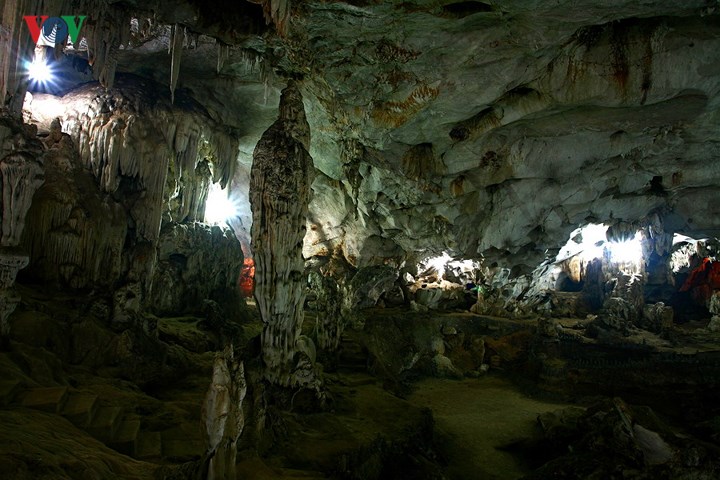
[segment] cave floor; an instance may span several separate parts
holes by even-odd
[[[566,407],[568,405],[533,398],[523,393],[510,381],[498,375],[491,375],[475,379],[458,380],[433,378],[423,379],[415,384],[415,389],[408,399],[411,404],[430,408],[433,412],[436,434],[448,461],[445,472],[449,479],[506,480],[519,478],[530,472],[522,460],[502,448],[518,440],[534,436],[537,432],[537,414]]]
[[[171,466],[198,459],[203,451],[200,408],[210,379],[215,341],[203,327],[201,317],[158,318],[159,338],[167,343],[167,357],[175,363],[173,381],[146,383],[143,388],[124,378],[135,372],[113,362],[124,338],[89,316],[79,313],[73,299],[54,298],[50,301],[37,293],[27,296],[13,318],[13,341],[9,350],[0,354],[0,478],[150,478],[160,465]],[[530,466],[511,452],[511,444],[538,435],[536,416],[568,405],[529,388],[501,368],[492,367],[489,374],[475,378],[449,379],[411,376],[408,390],[397,396],[378,362],[363,360],[351,371],[325,372],[328,389],[334,400],[329,411],[309,413],[281,412],[281,429],[272,447],[259,455],[251,449],[238,453],[238,478],[261,480],[272,478],[440,478],[433,471],[449,479],[516,479],[530,473]],[[463,314],[432,312],[424,315],[388,310],[370,312],[376,321],[368,321],[364,331],[347,331],[348,337],[365,337],[376,328],[382,328],[368,347],[382,353],[398,342],[410,345],[413,337],[423,345],[444,326],[457,327],[467,335],[509,333],[527,329],[530,322]],[[714,334],[702,333],[700,326],[678,329],[679,343],[670,347],[658,344],[657,350],[712,352],[720,350]],[[258,334],[262,327],[256,315],[250,315],[250,323],[243,325],[244,341]],[[493,343],[488,342],[503,363],[510,344]],[[383,472],[395,452],[410,453]],[[433,443],[434,451],[413,450],[413,446]],[[571,333],[577,320],[568,319],[565,331]],[[41,392],[46,396],[41,403],[30,401]],[[313,315],[308,315],[305,328],[311,331]],[[99,412],[115,414],[108,422]],[[97,349],[97,341],[103,341],[108,348]],[[399,364],[395,357],[379,357]]]
[[[273,478],[327,478],[320,470],[337,462],[338,457],[372,441],[373,436],[388,435],[400,438],[421,421],[418,415],[422,408],[431,409],[434,421],[434,434],[436,446],[447,464],[441,471],[447,479],[507,480],[520,478],[531,471],[522,460],[503,448],[519,440],[534,437],[537,433],[537,416],[542,413],[564,408],[567,404],[533,398],[524,393],[511,381],[498,375],[462,380],[429,378],[418,381],[406,401],[391,397],[366,375],[334,376],[345,382],[358,382],[357,386],[336,386],[331,388],[337,393],[342,392],[344,409],[334,413],[296,416],[289,424],[290,438],[274,449],[274,453],[262,459],[253,455],[240,457],[238,467],[238,478],[261,480]]]

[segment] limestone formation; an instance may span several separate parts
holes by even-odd
[[[171,98],[171,102],[174,102],[176,89],[179,76],[183,44],[185,36],[185,29],[178,24],[175,24],[173,28],[172,38],[170,46],[170,51],[172,59],[171,68],[170,86]]]
[[[50,150],[49,181],[41,191],[25,243],[35,259],[30,266],[31,275],[43,280],[67,283],[75,289],[100,284],[106,288],[119,281],[137,282],[141,285],[142,303],[149,304],[161,226],[201,220],[204,216],[209,186],[213,182],[226,186],[234,174],[237,142],[226,129],[216,124],[199,105],[184,97],[182,106],[172,105],[169,96],[156,97],[153,89],[158,87],[139,78],[119,77],[113,89],[107,90],[97,85],[86,85],[61,97],[37,94],[33,97],[33,120],[44,130],[49,130],[48,143],[59,117],[45,114],[51,112],[60,115],[64,139]],[[233,273],[229,273],[225,283],[232,283]],[[163,262],[172,253],[163,251]],[[166,304],[157,304],[158,308],[167,308]],[[94,178],[88,178],[88,169]]]
[[[204,400],[202,412],[206,445],[205,462],[207,469],[203,478],[210,480],[223,480],[236,478],[236,458],[239,439],[243,431],[245,423],[243,408],[242,404],[247,392],[247,388],[243,363],[235,358],[233,347],[229,345],[222,354],[217,355],[214,363],[212,381]]]
[[[9,317],[15,309],[20,299],[13,287],[19,270],[27,266],[30,258],[18,247],[25,225],[26,217],[36,191],[44,182],[42,156],[37,140],[28,135],[28,131],[21,129],[13,119],[0,116],[0,159],[1,195],[2,207],[0,211],[2,228],[0,240],[0,342],[7,343],[10,330]]]
[[[34,158],[25,154],[11,154],[0,160],[0,175],[2,175],[2,239],[0,243],[4,246],[17,246],[25,224],[25,218],[31,204],[33,196],[44,180],[42,165]]]
[[[60,142],[52,145],[45,155],[45,182],[37,192],[28,215],[22,245],[30,254],[30,264],[24,274],[35,281],[77,288],[92,286],[98,288],[109,288],[123,276],[124,268],[123,250],[129,227],[126,210],[121,202],[104,195],[90,172],[83,168],[77,149],[67,134],[61,134]]]
[[[418,478],[493,477],[491,455],[529,454],[516,478],[718,478],[720,434],[720,201],[720,0],[397,1],[3,0],[0,12],[0,393],[0,450],[2,478],[234,478],[250,472],[269,477]],[[680,437],[647,411],[616,400],[540,420],[548,438],[532,453],[532,438],[490,449],[491,437],[462,423],[464,438],[447,431],[448,452],[433,452],[432,418],[426,410],[414,426],[403,421],[423,388],[430,406],[454,409],[483,398],[499,408],[548,408],[540,396],[503,402],[505,375],[574,403],[622,394],[657,405],[684,430]],[[65,15],[86,17],[69,42],[62,39]],[[207,225],[217,191],[230,203]],[[488,410],[477,409],[467,419],[485,429]],[[256,296],[244,310],[238,287]],[[332,409],[318,413],[317,404],[333,396]],[[456,416],[437,419],[443,428],[459,423]],[[315,311],[315,326],[304,324],[304,311]],[[498,410],[496,420],[521,421]],[[543,472],[526,471],[547,461]],[[322,361],[333,369],[324,378]]]
[[[14,312],[16,307],[20,300],[19,296],[13,287],[18,271],[26,266],[28,262],[28,257],[24,255],[0,252],[0,342],[5,343],[9,339],[10,329],[9,316]]]
[[[340,344],[343,331],[348,320],[343,313],[343,300],[345,291],[333,278],[317,272],[311,272],[309,276],[310,291],[314,294],[316,315],[315,336],[318,343],[317,347],[328,352],[333,352],[337,350]]]
[[[391,266],[380,265],[376,265],[362,268],[355,273],[348,285],[349,292],[345,301],[345,308],[351,310],[366,308],[374,306],[383,294],[389,291],[399,276],[397,270]]]
[[[159,315],[178,315],[190,312],[199,313],[202,309],[204,300],[211,299],[220,303],[228,312],[237,313],[240,300],[237,285],[243,262],[242,247],[228,227],[210,226],[198,223],[182,224],[171,223],[162,229],[158,241],[158,263],[153,275],[152,288],[148,310]]]
[[[266,378],[273,383],[288,387],[302,386],[315,388],[319,379],[295,374],[304,368],[298,345],[302,325],[306,283],[302,250],[312,177],[312,159],[308,153],[310,133],[298,84],[290,82],[283,92],[280,104],[280,117],[263,135],[255,148],[251,174],[250,197],[253,215],[252,248],[256,267],[254,296],[263,322],[262,349]]]
[[[662,301],[654,304],[647,304],[644,306],[642,327],[650,331],[659,332],[666,331],[673,326],[673,320],[674,312],[672,307],[665,305]]]
[[[711,67],[717,37],[696,32],[715,32],[713,9],[700,0],[680,4],[661,0],[638,6],[624,1],[610,5],[573,4],[557,19],[553,4],[541,4],[532,13],[519,2],[449,14],[453,8],[412,2],[396,8],[386,4],[331,7],[338,21],[329,22],[326,7],[311,8],[294,18],[289,2],[259,2],[239,7],[237,28],[219,28],[234,20],[207,22],[208,11],[182,1],[180,9],[152,0],[143,5],[157,16],[150,21],[139,11],[132,29],[128,10],[115,3],[92,8],[91,2],[77,2],[76,9],[89,9],[85,32],[93,75],[112,87],[115,69],[143,73],[156,67],[162,52],[162,83],[191,90],[213,116],[240,130],[241,160],[248,167],[253,147],[262,131],[271,123],[277,92],[271,84],[266,92],[260,71],[245,68],[248,57],[261,58],[262,70],[304,75],[308,64],[315,70],[305,78],[309,122],[322,133],[310,148],[322,175],[314,186],[322,197],[311,202],[314,247],[320,255],[340,245],[351,264],[365,267],[377,254],[363,244],[380,240],[399,249],[396,261],[411,252],[446,247],[464,257],[506,261],[510,269],[522,260],[530,269],[544,260],[545,250],[556,248],[575,227],[589,220],[631,223],[648,213],[675,220],[678,228],[699,233],[714,228],[712,206],[698,216],[692,209],[713,192],[716,173],[706,160],[712,123],[717,80]],[[36,1],[25,0],[3,11],[4,52],[2,96],[12,95],[15,107],[23,99],[20,65],[10,52],[29,53],[20,12],[41,8]],[[249,40],[243,36],[267,19],[292,40],[282,47],[275,39]],[[344,36],[367,27],[359,51]],[[671,231],[663,229],[656,253],[664,251]],[[43,2],[42,9],[61,9],[63,1]],[[207,67],[221,76],[192,75]],[[404,20],[397,26],[393,15],[402,10]],[[193,31],[213,36],[194,40]],[[184,68],[177,68],[181,49]],[[511,18],[509,25],[494,20]]]

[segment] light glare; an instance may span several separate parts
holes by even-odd
[[[609,242],[609,246],[612,262],[624,264],[629,263],[639,264],[642,260],[642,255],[643,251],[642,244],[642,236],[640,232],[637,232],[634,237],[630,240],[619,242]]]
[[[604,245],[606,241],[606,234],[608,227],[604,224],[588,224],[574,230],[571,234],[570,239],[565,246],[561,249],[556,258],[558,262],[569,258],[575,255],[579,254],[584,261],[589,261],[603,256]],[[577,243],[574,239],[579,236],[582,238]]]
[[[212,184],[210,189],[206,203],[205,214],[205,219],[206,223],[215,224],[222,224],[238,214],[236,206],[230,198],[227,191],[220,188],[218,184]]]
[[[43,84],[51,82],[53,78],[53,74],[51,69],[49,65],[42,60],[37,59],[28,65],[27,69],[29,77],[32,81],[38,83]]]
[[[573,231],[569,240],[556,257],[556,261],[563,261],[577,254],[585,263],[597,258],[602,258],[609,253],[609,260],[615,264],[630,264],[637,266],[641,264],[643,260],[642,232],[638,231],[631,240],[619,242],[608,242],[606,236],[608,226],[601,224],[588,224]]]
[[[434,269],[437,274],[439,282],[443,278],[447,268],[453,271],[463,274],[469,274],[474,278],[474,271],[479,268],[479,264],[476,260],[467,259],[455,260],[448,252],[444,251],[441,255],[427,258],[418,264],[418,271],[421,275],[427,275],[430,269]]]
[[[442,255],[436,257],[432,257],[428,259],[424,262],[427,269],[431,268],[435,270],[440,277],[445,272],[445,266],[453,259],[447,252],[443,252]]]

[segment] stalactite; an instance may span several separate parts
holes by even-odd
[[[42,191],[45,207],[33,212],[31,234],[25,239],[34,257],[47,259],[47,264],[30,265],[33,272],[50,281],[57,281],[79,288],[95,284],[107,285],[117,279],[128,267],[123,265],[123,242],[130,231],[134,243],[152,247],[157,242],[163,218],[179,221],[200,219],[211,180],[226,186],[234,172],[238,147],[238,138],[210,119],[200,107],[185,99],[182,108],[170,105],[169,96],[157,98],[157,86],[143,87],[132,79],[120,77],[117,88],[107,91],[100,86],[88,84],[59,99],[41,94],[33,96],[38,111],[43,111],[43,101],[53,102],[55,110],[63,110],[63,127],[79,146],[76,153],[64,152],[65,159],[77,154],[78,168],[85,167],[91,171],[99,187],[97,194],[87,188],[49,187]],[[143,248],[135,257],[138,268],[150,269],[148,278],[152,278],[153,258]],[[101,192],[111,194],[105,202],[90,196],[104,197]],[[69,171],[67,177],[76,178],[82,174]]]
[[[0,239],[0,341],[3,348],[7,344],[10,327],[9,316],[14,310],[20,299],[13,287],[17,273],[28,264],[29,257],[17,248],[25,226],[26,216],[36,191],[44,181],[44,174],[42,162],[42,146],[13,118],[0,118],[0,158],[1,194],[2,208],[0,209],[2,232]]]
[[[130,30],[131,26],[130,15],[118,8],[111,8],[107,7],[98,9],[88,5],[89,17],[84,26],[84,33],[88,42],[88,59],[93,71],[93,76],[105,87],[109,89],[114,86],[117,63],[120,45],[127,43],[131,34]]]
[[[265,363],[265,378],[280,386],[316,388],[320,392],[320,381],[313,369],[314,355],[308,346],[311,342],[301,340],[305,291],[304,264],[302,248],[308,209],[313,162],[308,152],[310,135],[299,88],[292,80],[283,91],[280,102],[280,117],[263,135],[255,148],[251,173],[250,197],[253,216],[252,247],[256,264],[255,285],[255,298],[263,323],[263,331],[261,337],[263,359]]]
[[[183,171],[175,183],[175,189],[167,196],[173,221],[178,222],[199,221],[203,221],[206,202],[212,180],[212,175],[209,164],[206,160],[199,162],[194,170],[190,171]]]
[[[259,70],[260,78],[262,82],[265,77],[265,72],[262,65],[262,56],[255,51],[250,49],[241,49],[239,52],[240,58],[240,62],[243,64],[245,73],[247,74],[251,74]]]
[[[290,7],[289,0],[262,0],[263,10],[265,18],[267,23],[273,23],[276,27],[277,30],[280,35],[285,35],[287,30],[287,24],[290,12]]]
[[[218,39],[217,44],[217,50],[218,54],[217,63],[217,70],[216,68],[217,73],[220,73],[225,63],[229,57],[230,51],[230,46],[221,42]]]
[[[72,142],[59,131],[60,126],[57,121],[57,135],[52,131],[45,141],[49,149],[45,155],[46,183],[38,190],[29,213],[23,245],[30,253],[33,260],[29,269],[31,276],[53,283],[66,285],[75,288],[84,288],[88,286],[109,286],[118,278],[122,267],[122,252],[127,230],[127,219],[120,204],[100,195],[100,190],[83,182],[86,174]]]
[[[249,75],[257,73],[264,86],[264,103],[267,104],[268,97],[272,83],[273,75],[273,71],[270,62],[264,61],[263,56],[251,49],[241,49],[239,52],[240,56],[240,60],[244,67],[244,72]]]
[[[174,97],[178,79],[179,77],[180,65],[184,39],[185,35],[185,29],[178,24],[173,27],[173,31],[171,43],[171,75],[170,82],[171,102],[174,103]]]
[[[359,192],[362,184],[363,178],[360,172],[360,168],[364,151],[364,147],[359,141],[352,139],[347,139],[341,143],[341,159],[343,163],[343,171],[351,190],[351,198],[355,206],[355,218],[357,219],[359,215]]]
[[[146,191],[135,215],[136,228],[139,236],[153,242],[159,231],[162,213],[162,200],[169,168],[172,162],[176,182],[180,183],[181,178],[195,177],[200,182],[206,181],[193,176],[198,163],[207,159],[212,165],[213,181],[225,186],[234,173],[238,145],[237,140],[198,111],[173,110],[168,104],[154,104],[149,92],[123,93],[118,89],[106,94],[90,88],[79,95],[90,96],[89,108],[66,112],[64,127],[77,140],[81,158],[94,174],[105,192],[113,193],[119,188],[123,179],[136,178],[140,187]],[[63,100],[66,104],[76,106],[70,97]],[[192,185],[199,195],[202,190]],[[108,112],[109,105],[114,105],[113,111]]]
[[[29,154],[15,153],[7,156],[0,161],[0,173],[2,177],[2,238],[0,242],[3,246],[17,246],[25,224],[25,217],[30,207],[35,191],[44,183],[42,164]]]

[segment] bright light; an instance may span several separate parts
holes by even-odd
[[[698,240],[682,234],[678,233],[674,233],[673,238],[673,245],[677,245],[679,243],[696,243]]]
[[[437,272],[440,277],[444,274],[445,266],[453,259],[447,252],[443,252],[441,256],[435,257],[431,257],[425,260],[424,264],[425,264],[426,269],[432,268]]]
[[[608,250],[610,261],[616,264],[632,264],[636,266],[641,265],[643,258],[642,233],[638,231],[631,240],[619,242],[608,242],[606,235],[608,228],[605,224],[589,224],[573,231],[570,239],[558,254],[556,261],[565,260],[577,254],[583,261],[588,262],[596,258],[602,258]]]
[[[570,234],[570,239],[565,246],[561,249],[556,258],[558,262],[569,258],[580,253],[582,259],[586,261],[602,257],[606,240],[606,234],[608,226],[601,224],[589,224],[576,229]]]
[[[212,184],[209,191],[205,211],[205,222],[212,224],[221,224],[238,215],[238,210],[236,206],[229,196],[228,191],[221,189],[218,184]]]
[[[606,234],[608,227],[603,224],[588,224],[581,232],[582,237],[581,246],[582,250],[581,255],[584,260],[589,261],[593,259],[602,257],[604,250],[604,244],[606,240]]]
[[[447,252],[443,252],[441,255],[427,258],[418,264],[418,270],[420,277],[422,277],[430,274],[431,268],[437,273],[438,283],[444,284],[447,283],[444,278],[447,269],[451,271],[454,278],[452,281],[456,282],[460,279],[467,278],[474,281],[475,276],[475,272],[480,266],[478,261],[466,259],[456,260]]]
[[[48,64],[42,61],[34,61],[28,65],[28,74],[31,80],[37,82],[41,83],[45,83],[51,81],[53,77],[52,72]]]
[[[41,91],[45,90],[49,87],[53,87],[56,80],[56,73],[53,68],[52,53],[48,51],[45,47],[37,47],[35,50],[33,60],[26,62],[25,67],[30,82],[31,91]]]
[[[611,242],[608,244],[611,256],[611,261],[622,264],[632,263],[639,264],[642,262],[642,255],[643,251],[642,244],[642,234],[638,231],[631,240],[619,242]]]

